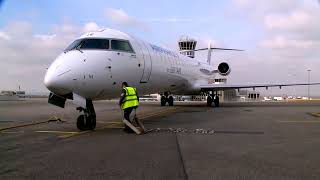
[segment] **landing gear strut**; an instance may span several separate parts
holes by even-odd
[[[78,116],[77,121],[77,128],[82,131],[85,130],[94,130],[96,126],[96,116],[93,104],[91,100],[86,100],[86,108],[79,107],[76,109],[85,114],[81,114],[83,115]]]
[[[170,106],[173,106],[174,102],[174,99],[172,95],[169,95],[169,92],[165,92],[164,95],[161,96],[161,106],[165,106],[168,101],[168,105]]]

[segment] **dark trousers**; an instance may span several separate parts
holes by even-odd
[[[133,109],[138,108],[136,107],[130,107],[125,109],[124,110],[124,119],[129,120],[127,121],[132,122],[130,119],[130,115]],[[130,133],[134,132],[130,129],[132,128],[129,128],[126,124],[124,130],[125,131]]]
[[[124,110],[124,119],[129,120],[127,121],[131,122],[130,117],[130,115],[132,111],[134,108],[135,107],[130,107],[125,109]]]

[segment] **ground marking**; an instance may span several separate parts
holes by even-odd
[[[48,120],[44,121],[37,122],[31,123],[30,123],[19,125],[12,126],[8,127],[2,128],[0,130],[1,131],[12,129],[24,127],[36,125],[41,124],[48,123]]]
[[[97,128],[93,131],[82,131],[77,133],[64,135],[58,136],[60,138],[68,138],[79,135],[84,134],[90,132],[92,132],[105,129],[118,129],[123,128],[123,123],[122,121],[112,120],[109,124],[100,128]],[[173,109],[166,110],[154,113],[152,113],[142,117],[137,117],[140,119],[144,119],[167,113],[168,112],[174,112],[178,109],[177,108],[173,108]],[[115,125],[121,125],[121,127],[115,127]]]
[[[65,134],[76,134],[80,132],[76,132],[64,131],[36,131],[34,132],[41,133],[50,133]]]
[[[13,134],[24,133],[24,131],[0,131],[0,133],[5,134]]]
[[[278,121],[276,122],[283,123],[320,123],[320,121],[293,121],[287,120],[289,121]]]

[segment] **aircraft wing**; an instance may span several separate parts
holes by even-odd
[[[224,84],[212,84],[200,85],[200,88],[203,90],[219,90],[236,89],[253,88],[253,89],[258,88],[278,87],[281,88],[281,87],[290,86],[299,86],[316,85],[320,85],[320,83],[295,83],[293,84],[254,84],[242,85]]]

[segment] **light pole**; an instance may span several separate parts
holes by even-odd
[[[310,69],[306,70],[308,71],[308,100],[310,100],[310,84],[309,86],[310,82],[310,74],[311,70]]]

